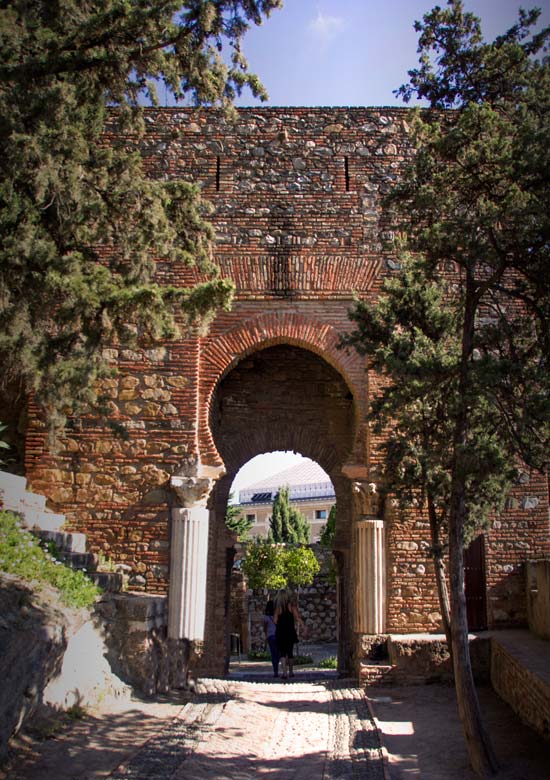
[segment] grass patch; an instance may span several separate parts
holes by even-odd
[[[269,651],[250,651],[247,656],[248,660],[253,661],[271,661],[271,656]]]
[[[271,661],[271,656],[269,651],[250,651],[247,656],[248,660],[253,661]],[[305,665],[312,664],[313,660],[312,656],[308,655],[296,655],[293,660],[295,665]]]
[[[56,715],[49,717],[43,717],[37,718],[26,727],[27,732],[35,739],[39,741],[44,741],[54,739],[64,730],[65,722],[62,716]]]
[[[330,656],[321,660],[317,665],[322,668],[333,669],[337,668],[337,656]]]
[[[25,580],[38,585],[51,585],[59,591],[61,600],[68,606],[77,608],[91,606],[102,591],[81,571],[75,571],[55,558],[51,547],[43,549],[36,538],[29,532],[23,528],[19,517],[11,512],[0,511],[0,570],[20,577]]]
[[[86,709],[79,704],[76,703],[67,709],[65,713],[69,720],[74,721],[80,720],[84,719],[87,715]]]

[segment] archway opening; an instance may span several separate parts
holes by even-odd
[[[231,571],[235,554],[235,541],[225,526],[225,516],[232,483],[243,465],[259,454],[276,451],[298,452],[318,464],[329,477],[338,506],[338,540],[345,554],[339,555],[340,569],[345,568],[349,547],[348,539],[351,513],[351,491],[349,479],[342,474],[342,468],[352,452],[355,433],[354,398],[344,378],[326,361],[314,352],[290,344],[279,344],[255,352],[242,359],[218,384],[211,405],[210,427],[217,449],[224,461],[226,473],[216,484],[210,499],[211,519],[209,554],[209,585],[207,599],[207,620],[211,624],[206,633],[226,649],[225,669],[228,663],[230,646],[229,627]],[[350,616],[342,605],[349,601],[340,597],[336,618],[340,672],[349,666],[347,655],[349,643]],[[211,644],[208,654],[216,650]]]
[[[238,502],[229,505],[226,523],[237,537],[231,581],[229,607],[230,653],[230,671],[232,675],[278,673],[277,646],[268,637],[275,628],[268,615],[273,609],[279,587],[286,587],[296,598],[295,608],[303,623],[297,625],[297,641],[293,648],[297,676],[314,673],[316,669],[335,669],[337,656],[337,594],[335,568],[332,552],[333,529],[336,512],[336,499],[334,487],[329,477],[317,463],[296,453],[263,453],[255,457],[240,470],[232,485],[230,495]]]

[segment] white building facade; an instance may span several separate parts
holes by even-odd
[[[273,501],[280,489],[288,487],[291,504],[304,515],[310,526],[310,542],[318,541],[322,529],[328,519],[331,507],[335,504],[335,493],[333,485],[328,476],[318,464],[308,460],[240,490],[238,508],[253,524],[249,532],[252,537],[266,538],[269,532]]]

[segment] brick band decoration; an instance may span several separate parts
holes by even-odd
[[[201,356],[200,411],[200,426],[199,433],[203,462],[218,465],[222,462],[213,441],[210,424],[211,404],[216,385],[230,370],[251,353],[279,344],[295,345],[314,352],[335,368],[345,379],[355,399],[366,402],[366,385],[363,368],[358,372],[357,359],[337,348],[339,336],[335,328],[325,322],[289,313],[274,313],[247,320],[234,329],[206,343]]]
[[[383,493],[380,440],[367,423],[368,404],[383,382],[359,355],[338,350],[339,334],[351,328],[347,313],[355,295],[375,300],[385,279],[400,270],[391,249],[392,225],[382,203],[411,156],[407,108],[240,108],[231,119],[216,110],[146,109],[146,136],[137,144],[151,178],[195,180],[213,204],[214,260],[237,285],[233,310],[218,314],[206,334],[128,349],[114,345],[105,353],[119,374],[103,382],[102,391],[109,400],[111,420],[124,427],[128,437],[119,439],[105,421],[90,415],[72,419],[56,449],[50,449],[46,427],[31,402],[25,448],[27,477],[34,490],[47,496],[49,509],[66,515],[69,530],[86,534],[90,549],[127,568],[132,591],[167,595],[181,627],[201,621],[185,595],[184,579],[192,567],[171,524],[178,510],[208,509],[208,545],[205,582],[193,603],[204,606],[204,641],[199,671],[215,674],[224,673],[228,655],[229,583],[234,540],[224,525],[227,498],[235,473],[251,456],[283,446],[317,458],[334,483],[338,509],[335,547],[338,581],[337,625],[340,672],[356,672],[367,632],[439,631],[440,617],[433,573],[427,517],[417,508],[401,513]],[[527,619],[523,561],[550,555],[547,476],[524,469],[500,513],[481,541],[480,587],[486,596],[486,609],[479,618],[489,628],[523,625]],[[185,287],[201,280],[197,270],[155,257],[158,283]],[[375,543],[362,545],[366,520],[377,529]],[[105,143],[114,138],[115,127],[106,127]]]

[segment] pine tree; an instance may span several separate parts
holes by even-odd
[[[46,410],[51,424],[62,420],[67,409],[96,400],[97,379],[109,373],[102,352],[111,343],[128,344],[137,338],[163,339],[207,321],[217,309],[230,305],[233,283],[221,279],[211,261],[209,243],[213,234],[207,219],[208,210],[196,186],[182,181],[167,182],[147,177],[138,148],[144,129],[141,103],[156,102],[155,79],[179,99],[187,96],[201,104],[226,106],[247,85],[255,95],[266,96],[258,79],[247,71],[239,43],[250,23],[259,24],[281,0],[195,0],[158,2],[106,0],[101,3],[82,3],[70,0],[61,4],[8,0],[0,11],[0,357],[3,384],[20,382]],[[198,267],[205,281],[191,289],[162,287],[154,283],[155,260],[161,258]],[[102,137],[107,121],[118,140],[106,144]],[[219,55],[223,44],[230,48],[229,65]]]
[[[276,543],[299,544],[309,544],[310,530],[308,522],[301,512],[291,505],[288,487],[281,487],[274,500],[272,510],[272,516],[270,522],[270,531],[268,536],[269,540]]]
[[[372,408],[382,426],[396,416],[396,429],[386,448],[389,484],[411,489],[416,475],[436,531],[445,537],[449,552],[451,645],[458,705],[472,766],[481,777],[493,774],[497,763],[483,727],[470,665],[464,591],[463,546],[469,534],[510,482],[518,456],[539,469],[546,466],[549,438],[550,278],[548,274],[548,156],[550,80],[549,60],[541,55],[550,32],[530,33],[539,12],[520,12],[518,24],[489,44],[483,41],[479,19],[463,10],[460,0],[449,0],[447,9],[435,8],[418,23],[420,67],[409,72],[410,82],[398,91],[406,101],[414,95],[427,100],[433,110],[418,113],[411,129],[416,151],[413,166],[386,202],[401,237],[401,277],[389,283],[382,301],[374,308],[359,303],[353,314],[357,329],[344,341],[361,349],[392,382]]]
[[[254,523],[253,519],[247,519],[240,509],[232,503],[228,503],[226,512],[225,521],[227,527],[236,535],[239,542],[242,542],[248,539],[250,530]],[[233,498],[233,493],[230,493],[228,501],[231,502]]]

